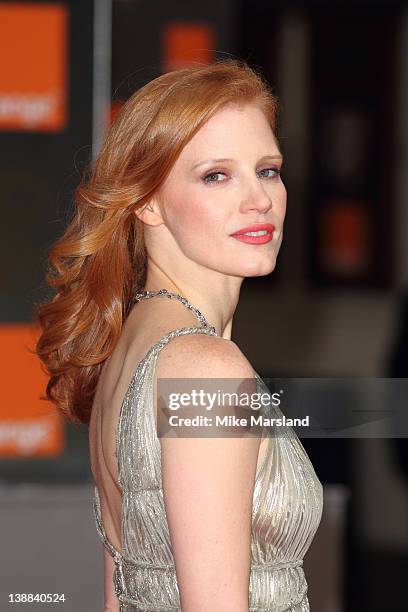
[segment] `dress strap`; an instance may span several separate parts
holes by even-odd
[[[93,491],[94,496],[93,499],[93,511],[96,524],[97,530],[102,541],[113,557],[117,557],[121,555],[110,542],[108,539],[103,526],[101,514],[101,510],[99,492],[96,484],[94,484]]]
[[[103,527],[101,511],[99,492],[96,484],[94,482],[93,511],[98,533],[104,545],[114,560],[117,569],[114,573],[113,578],[114,590],[120,601],[122,601],[122,597],[127,594],[127,589],[123,571],[123,564],[125,558],[110,542]]]
[[[176,299],[185,305],[188,309],[192,311],[199,321],[202,327],[205,327],[212,330],[216,333],[215,327],[211,326],[199,309],[195,307],[184,297],[177,293],[171,292],[164,288],[159,290],[153,291],[145,291],[135,294],[134,299],[136,302],[144,298],[152,298],[158,295],[162,295],[171,299]]]

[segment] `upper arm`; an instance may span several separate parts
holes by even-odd
[[[219,437],[173,438],[161,437],[163,493],[183,612],[202,612],[210,610],[214,612],[247,612],[251,551],[251,533],[252,499],[260,439],[252,437]],[[254,373],[250,365],[234,343],[220,339],[213,342],[208,338],[183,340],[184,344],[189,344],[188,350],[183,353],[174,346],[173,350],[167,350],[166,359],[162,361],[159,373],[161,377],[206,378],[254,378]]]

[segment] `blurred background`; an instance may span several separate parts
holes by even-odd
[[[121,105],[134,91],[165,71],[231,56],[244,59],[267,77],[280,101],[279,138],[284,157],[282,177],[289,192],[285,234],[276,269],[270,276],[245,280],[234,322],[233,338],[263,377],[407,377],[408,361],[408,4],[394,1],[207,0],[203,2],[148,0],[84,0],[77,2],[0,2],[0,151],[1,253],[0,320],[2,395],[0,402],[0,574],[0,611],[15,609],[11,593],[64,593],[61,609],[78,612],[102,611],[103,600],[102,547],[94,525],[87,431],[63,422],[50,404],[39,400],[47,381],[31,352],[37,335],[32,323],[33,305],[44,296],[43,279],[48,249],[63,230],[73,207],[72,196],[87,162],[96,156],[108,125]],[[312,612],[405,611],[407,607],[405,580],[408,568],[408,462],[407,439],[309,439],[302,440],[325,490],[323,519],[304,563]],[[48,610],[50,604],[30,604],[30,609]]]

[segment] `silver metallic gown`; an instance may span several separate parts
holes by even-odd
[[[101,539],[115,560],[114,587],[120,603],[120,612],[154,612],[175,610],[181,611],[178,586],[163,498],[161,470],[161,447],[157,435],[153,409],[153,379],[157,357],[160,351],[173,337],[185,334],[200,333],[216,335],[214,327],[210,326],[202,314],[180,295],[163,290],[137,294],[134,299],[151,298],[158,294],[177,299],[187,306],[198,318],[201,326],[180,328],[170,332],[153,345],[139,364],[132,378],[122,404],[116,434],[119,480],[123,493],[122,516],[122,542],[123,554],[115,549],[108,540],[102,524],[98,489],[95,484],[93,506],[97,529]],[[251,567],[248,599],[250,611],[289,612],[309,612],[307,584],[303,568],[303,558],[312,541],[321,519],[323,504],[323,489],[305,450],[294,430],[287,426],[279,428],[279,436],[269,432],[266,455],[256,474],[253,496],[251,547]],[[270,393],[269,389],[255,371],[258,393]],[[279,407],[271,405],[266,408],[268,416],[283,417]]]

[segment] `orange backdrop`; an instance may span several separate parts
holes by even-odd
[[[53,404],[47,401],[39,399],[40,395],[45,394],[47,378],[41,367],[39,359],[32,353],[38,333],[34,327],[28,323],[2,323],[0,327],[1,390],[0,411],[0,457],[20,457],[57,455],[63,452],[65,444],[65,431],[63,419],[56,411]]]
[[[0,2],[0,130],[26,131],[62,131],[67,126],[67,44],[68,12],[67,7],[59,3],[16,3]]]

